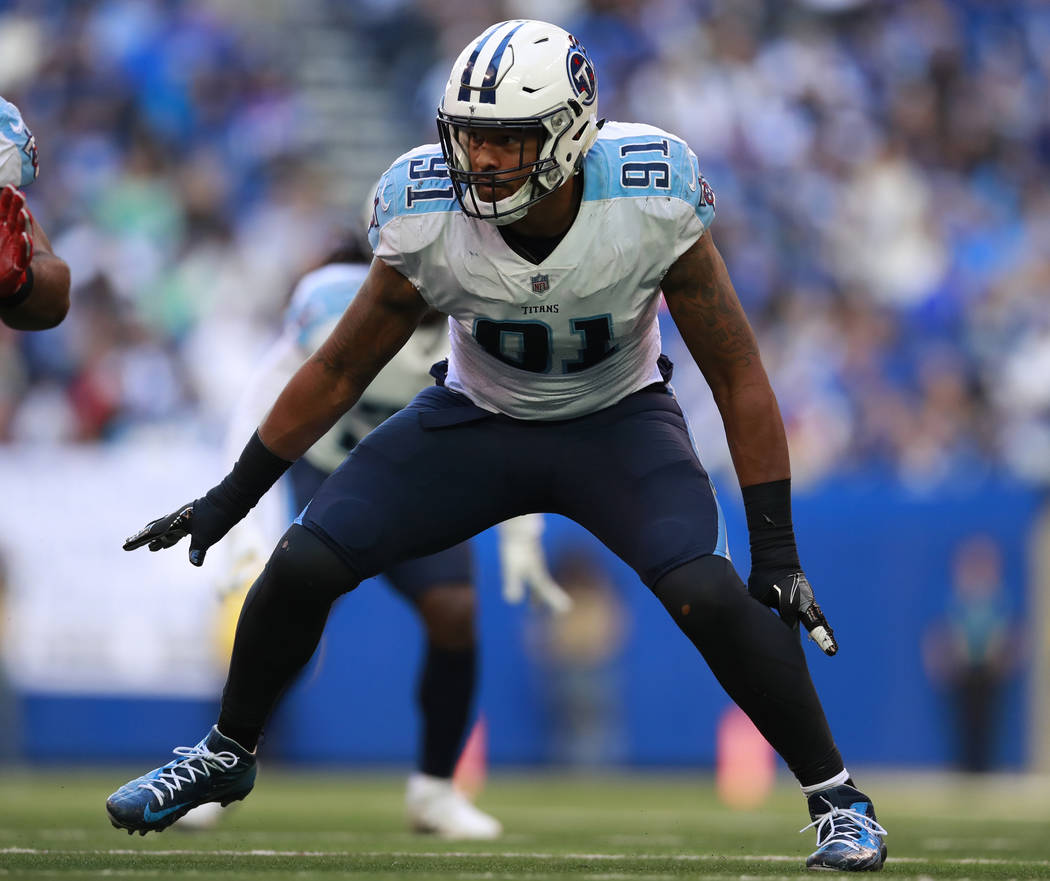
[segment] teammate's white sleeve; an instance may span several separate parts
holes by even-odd
[[[298,344],[294,329],[289,329],[279,338],[265,354],[236,403],[227,427],[223,448],[224,461],[231,463],[236,462],[246,442],[256,430],[284,386],[302,364],[305,356]],[[233,528],[220,546],[225,554],[220,593],[239,589],[246,580],[255,578],[261,570],[282,530],[290,520],[285,493],[278,491],[265,494],[248,517],[244,518]]]
[[[533,600],[546,606],[555,613],[565,613],[573,607],[573,600],[554,579],[549,571],[540,539],[544,528],[542,514],[530,514],[511,519],[499,525],[499,549],[504,599],[511,604],[521,603],[527,588],[531,588]]]

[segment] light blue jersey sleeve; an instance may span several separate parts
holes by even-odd
[[[35,180],[38,172],[38,160],[35,140],[30,130],[25,124],[17,107],[0,97],[0,186],[11,184],[17,187],[27,186]]]
[[[458,212],[459,208],[441,148],[437,145],[423,145],[399,157],[381,178],[377,187],[368,237],[374,249],[378,246],[382,230],[396,218],[442,213]]]
[[[374,255],[403,274],[419,287],[419,272],[423,253],[441,237],[447,218],[460,215],[460,209],[441,149],[437,144],[420,146],[398,158],[382,177],[377,187],[368,234]]]
[[[662,199],[687,205],[703,231],[713,222],[715,211],[715,195],[700,171],[697,156],[682,139],[654,126],[612,122],[606,124],[587,157],[585,198],[605,199],[644,198],[655,207]]]
[[[293,294],[284,316],[284,334],[295,336],[297,344],[304,353],[312,352],[327,335],[354,297],[368,273],[368,264],[330,264],[308,274],[301,279]]]

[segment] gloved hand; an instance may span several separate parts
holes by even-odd
[[[504,598],[508,603],[517,604],[523,600],[527,588],[531,588],[533,600],[544,605],[551,611],[557,614],[568,612],[573,606],[573,599],[553,578],[548,569],[540,538],[543,527],[542,517],[538,515],[527,515],[507,521],[500,525],[500,558]]]
[[[790,478],[776,480],[741,487],[750,538],[752,567],[748,582],[748,589],[752,596],[778,612],[784,623],[797,633],[800,622],[805,626],[810,637],[829,657],[837,653],[838,646],[831,628],[815,600],[812,588],[801,568],[792,524]]]
[[[10,184],[0,189],[0,299],[15,294],[25,281],[27,269],[31,262],[33,254],[33,244],[30,233],[32,228],[30,216],[23,193]]]
[[[249,511],[291,465],[268,450],[255,431],[230,473],[204,496],[180,508],[173,513],[150,522],[140,531],[126,540],[123,546],[127,552],[147,545],[152,552],[170,547],[187,535],[191,537],[189,559],[194,566],[202,566],[208,548],[224,537]]]
[[[220,506],[212,498],[214,490],[206,496],[182,506],[173,513],[152,521],[137,533],[126,540],[123,545],[124,550],[129,551],[146,546],[153,552],[171,547],[186,536],[190,535],[189,560],[195,566],[202,566],[208,548],[220,540],[245,515]]]
[[[753,569],[748,582],[748,590],[755,597],[778,612],[784,623],[798,633],[800,622],[807,630],[809,637],[829,656],[835,655],[839,648],[832,629],[820,607],[815,600],[813,590],[805,574],[801,571],[782,575],[772,579]]]

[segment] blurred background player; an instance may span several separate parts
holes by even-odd
[[[409,777],[406,793],[406,816],[411,829],[456,839],[493,839],[502,833],[500,822],[476,808],[451,781],[470,721],[476,683],[477,651],[474,624],[476,609],[470,544],[463,543],[437,554],[399,564],[383,574],[388,583],[406,599],[421,618],[427,641],[417,694],[422,721],[417,771]],[[234,529],[229,536],[230,591],[224,603],[239,608],[286,523],[305,507],[323,481],[341,464],[355,444],[431,382],[430,367],[449,355],[446,316],[434,311],[427,315],[405,347],[379,374],[359,402],[288,471],[291,515],[279,493],[271,498],[274,503]],[[227,437],[228,455],[235,459],[243,436],[254,429],[283,385],[327,337],[366,276],[370,264],[363,245],[351,238],[318,269],[304,276],[295,289],[285,316],[283,333],[265,355],[233,414]],[[550,576],[540,542],[543,524],[540,514],[508,520],[500,526],[500,557],[505,599],[518,603],[530,585],[534,599],[556,612],[566,612],[573,602]],[[215,802],[196,808],[178,822],[181,827],[203,828],[216,822],[223,809]],[[228,663],[232,632],[222,662]],[[373,202],[369,199],[366,221],[371,218]],[[268,521],[276,527],[272,537],[266,528]]]
[[[0,97],[0,232],[0,319],[10,327],[21,330],[44,330],[58,325],[68,312],[70,279],[68,266],[51,252],[51,244],[42,228],[36,223],[19,188],[32,184],[38,173],[38,159],[35,139],[23,120],[17,107]]]
[[[950,712],[948,726],[956,752],[956,763],[959,770],[974,773],[991,771],[997,763],[997,742],[1002,722],[1001,715],[1007,688],[1019,668],[1023,652],[1023,632],[1014,618],[1004,586],[1002,551],[997,541],[984,532],[965,537],[956,548],[952,557],[950,593],[943,614],[928,628],[923,641],[923,656],[930,678],[944,690]]]

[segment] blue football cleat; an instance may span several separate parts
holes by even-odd
[[[843,784],[828,790],[821,791],[809,796],[808,805],[812,822],[800,832],[816,826],[818,849],[807,858],[806,867],[812,869],[851,871],[879,871],[887,858],[887,848],[882,839],[888,832],[877,823],[873,804],[868,797],[851,786]]]
[[[224,805],[244,798],[253,789],[256,773],[256,760],[254,755],[223,735],[213,726],[207,736],[195,747],[176,747],[173,751],[179,758],[124,785],[107,799],[106,806],[110,820],[115,827],[126,829],[130,835],[137,830],[142,835],[153,830],[163,830],[196,806],[214,801]]]

